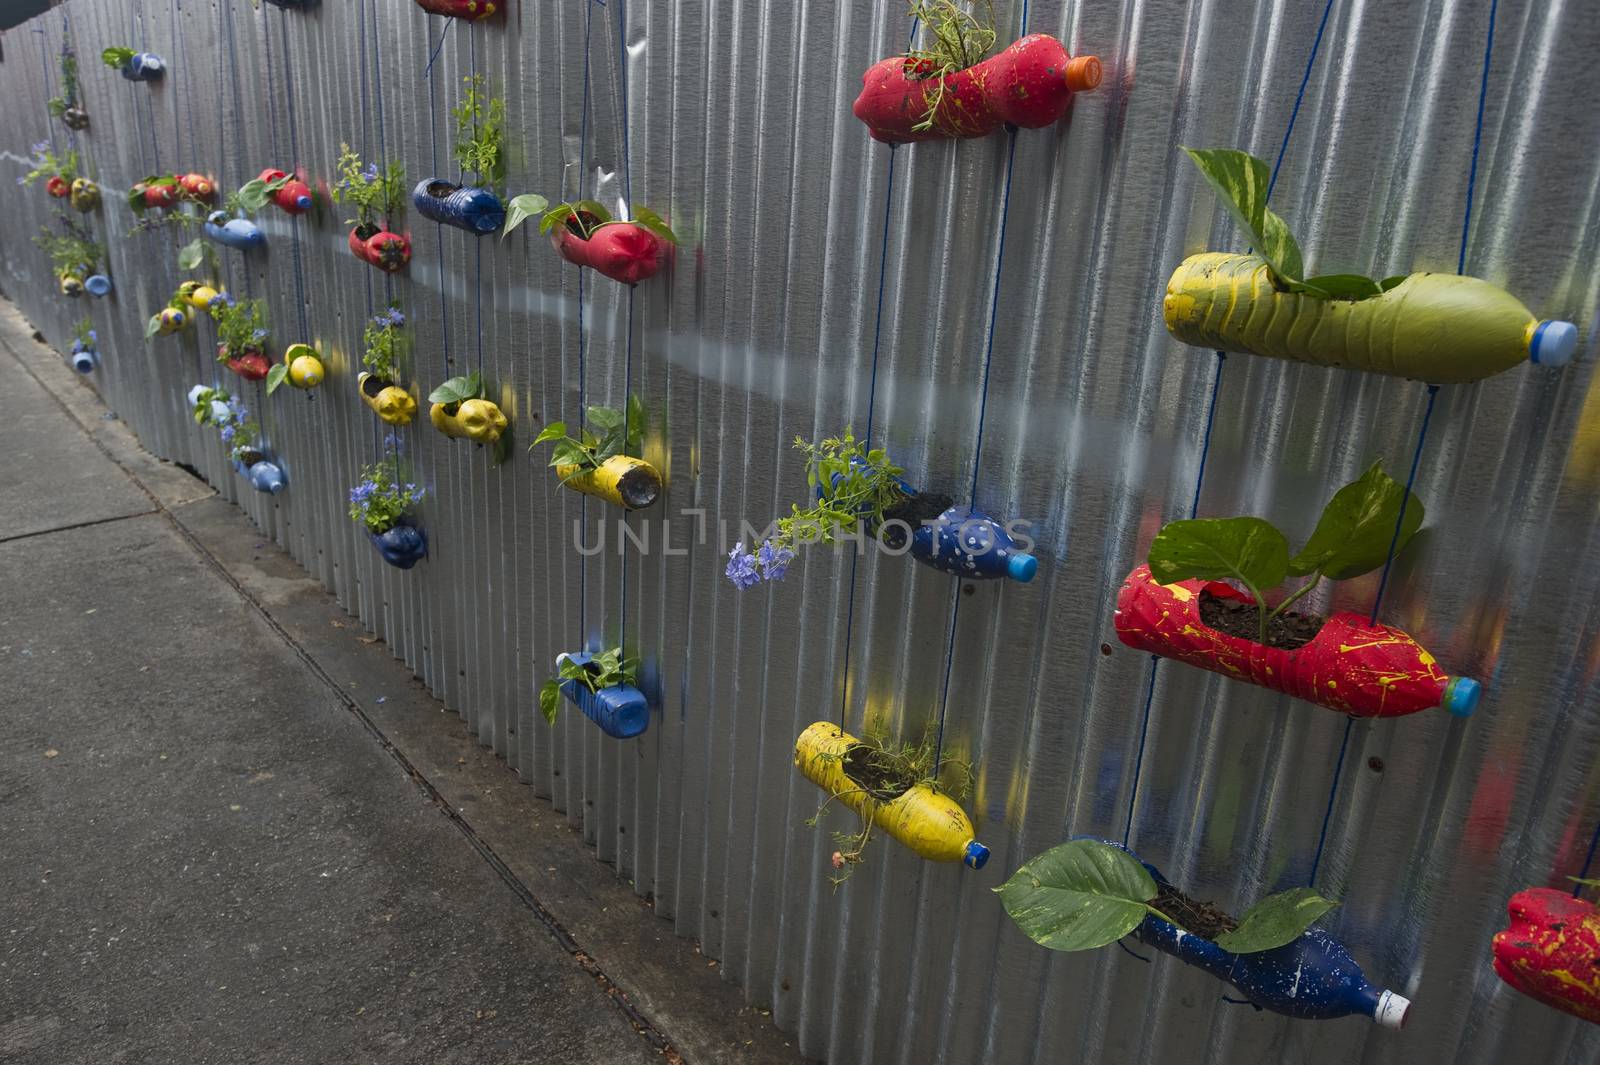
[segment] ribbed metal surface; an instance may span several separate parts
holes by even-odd
[[[870,141],[848,110],[867,65],[906,46],[912,27],[899,3],[513,2],[507,18],[451,26],[400,0],[331,0],[309,13],[191,0],[73,0],[5,38],[1,127],[8,150],[70,135],[44,112],[65,28],[78,46],[92,128],[74,141],[109,191],[156,170],[201,168],[232,189],[264,167],[299,164],[326,181],[342,140],[419,178],[453,171],[449,112],[462,76],[483,72],[508,95],[512,190],[650,205],[686,238],[671,274],[630,290],[562,263],[531,226],[502,243],[412,219],[415,259],[392,279],[351,258],[336,209],[293,220],[269,207],[265,253],[219,252],[230,291],[267,297],[276,347],[304,338],[329,354],[330,382],[311,396],[243,389],[292,481],[285,495],[257,496],[226,465],[215,436],[188,423],[183,392],[215,377],[209,322],[182,340],[141,341],[142,324],[177,284],[174,235],[121,238],[132,216],[114,192],[93,225],[112,234],[113,300],[66,302],[29,239],[54,202],[20,189],[1,225],[7,291],[58,346],[86,310],[101,333],[100,390],[155,453],[193,464],[317,575],[673,921],[815,1056],[834,1062],[1592,1062],[1600,1034],[1508,990],[1490,971],[1488,947],[1512,891],[1580,871],[1600,814],[1600,417],[1589,402],[1600,279],[1599,21],[1577,0],[997,2],[1002,38],[1047,31],[1107,62],[1107,80],[1056,129],[891,150]],[[1393,569],[1381,613],[1489,690],[1479,716],[1362,723],[1120,648],[1110,630],[1115,589],[1164,519],[1260,512],[1303,539],[1328,494],[1378,456],[1403,477],[1416,456],[1429,530]],[[1508,286],[1538,314],[1580,323],[1581,359],[1563,373],[1521,368],[1476,386],[1441,388],[1419,450],[1428,389],[1415,383],[1191,350],[1168,339],[1157,312],[1164,278],[1188,251],[1244,246],[1176,146],[1238,146],[1282,163],[1274,196],[1320,272],[1458,268]],[[1375,981],[1417,1001],[1404,1034],[1361,1021],[1298,1023],[1222,1002],[1220,984],[1161,956],[1148,965],[1118,950],[1054,956],[1022,938],[989,891],[1026,857],[1077,832],[1124,838],[1193,893],[1238,910],[1266,892],[1312,881],[1344,904],[1328,921]],[[916,483],[1034,523],[1043,564],[1033,584],[967,588],[905,559],[815,552],[781,585],[738,593],[721,575],[741,519],[760,527],[806,490],[790,441],[849,427],[888,447]],[[789,764],[798,731],[842,711],[849,726],[943,727],[944,751],[977,767],[973,811],[994,858],[982,873],[924,864],[888,844],[840,891],[827,883],[828,831],[804,826],[822,797]],[[420,387],[481,365],[520,440],[507,466],[418,422],[401,435],[426,488],[430,561],[408,573],[387,568],[344,513],[346,491],[383,436],[354,393],[363,320],[395,297],[410,316]],[[670,479],[662,504],[624,523],[651,548],[617,553],[619,512],[559,488],[526,444],[544,423],[632,393],[651,411],[647,455]],[[569,708],[553,732],[536,715],[534,693],[558,651],[621,640],[641,657],[658,714],[639,741],[609,741]],[[97,64],[101,47],[125,43],[169,59],[164,85],[130,84]],[[1378,591],[1376,575],[1339,587],[1335,606],[1368,611]]]

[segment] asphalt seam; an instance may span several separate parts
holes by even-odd
[[[18,541],[128,520],[160,513],[162,509],[157,505],[151,509],[132,513],[103,518],[88,520],[50,528],[0,538],[0,546]]]
[[[424,797],[453,824],[484,861],[542,925],[581,970],[588,974],[638,1035],[673,1065],[684,1065],[684,1060],[663,1032],[634,1005],[624,990],[614,981],[465,818],[454,809],[438,788],[420,771],[322,666],[265,608],[146,485],[74,413],[70,407],[27,364],[0,332],[0,346],[4,347],[24,372],[34,379],[101,453],[124,473],[152,502],[154,510],[0,540],[0,544],[37,535],[157,514],[165,519],[194,552],[260,616],[265,623],[336,697],[412,781]]]

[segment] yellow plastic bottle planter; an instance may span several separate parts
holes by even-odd
[[[1276,289],[1268,263],[1259,256],[1208,252],[1186,258],[1169,280],[1163,308],[1166,327],[1175,338],[1192,345],[1415,379],[1437,384],[1471,383],[1507,370],[1526,360],[1545,366],[1564,366],[1576,351],[1577,331],[1571,322],[1537,319],[1516,297],[1478,278],[1423,272],[1406,277],[1381,294],[1358,300],[1326,299]]]
[[[873,822],[890,836],[927,861],[960,862],[973,869],[981,869],[989,858],[989,849],[974,839],[975,831],[970,818],[958,803],[923,782],[913,786],[891,800],[877,800],[866,794],[845,772],[845,754],[862,742],[830,722],[817,722],[802,732],[795,746],[795,765],[810,781],[862,816],[870,812]]]
[[[325,377],[325,368],[315,349],[305,343],[295,343],[288,347],[284,355],[284,362],[288,368],[287,379],[292,386],[304,390],[315,388],[322,383]]]
[[[179,308],[169,306],[163,309],[155,316],[156,330],[160,335],[171,335],[185,329],[193,327],[194,315]]]
[[[468,439],[485,444],[492,444],[499,440],[509,422],[496,403],[485,399],[467,399],[454,404],[433,403],[430,408],[430,417],[435,428],[450,438]]]
[[[205,310],[220,294],[218,290],[211,286],[201,283],[195,284],[189,289],[190,282],[185,282],[183,287],[188,289],[185,298],[190,305],[198,309]]]
[[[555,466],[556,472],[566,486],[580,492],[600,498],[629,510],[643,509],[654,503],[660,493],[662,485],[660,475],[652,465],[644,460],[618,454],[608,459],[597,469],[591,469],[579,474],[577,465]]]
[[[66,296],[72,298],[80,297],[85,290],[83,279],[73,274],[61,274],[59,281],[59,288],[61,293]]]
[[[410,424],[417,409],[417,403],[405,389],[385,379],[364,371],[358,378],[358,386],[363,401],[380,419],[389,424],[401,426]]]

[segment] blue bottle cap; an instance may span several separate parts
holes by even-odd
[[[1455,716],[1466,717],[1473,714],[1481,697],[1482,690],[1479,682],[1467,677],[1454,677],[1447,684],[1441,704],[1443,709]]]
[[[113,287],[109,277],[102,274],[95,274],[87,278],[84,283],[87,290],[92,296],[102,297],[108,294]]]
[[[294,202],[297,207],[302,210],[306,210],[310,208],[312,204],[312,198],[308,195],[301,195],[294,198]]]
[[[1027,554],[1014,554],[1007,561],[1008,576],[1012,579],[1022,583],[1030,582],[1035,574],[1038,564],[1037,558]]]
[[[963,864],[975,870],[982,869],[988,860],[990,852],[988,848],[974,840],[967,842],[963,859]]]
[[[1548,320],[1538,323],[1528,348],[1530,361],[1542,366],[1565,366],[1577,351],[1577,329],[1573,323],[1559,320]]]

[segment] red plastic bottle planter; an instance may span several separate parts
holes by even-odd
[[[1201,594],[1253,603],[1253,598],[1225,583],[1190,580],[1168,585],[1159,584],[1143,564],[1129,575],[1119,594],[1114,623],[1119,638],[1125,645],[1277,691],[1356,717],[1397,717],[1440,706],[1459,717],[1472,714],[1482,691],[1475,679],[1448,676],[1439,669],[1434,658],[1408,634],[1347,611],[1331,615],[1310,642],[1289,651],[1225,634],[1204,624],[1200,612]]]
[[[243,349],[238,355],[229,355],[227,345],[219,345],[219,356],[230,370],[245,380],[261,380],[267,376],[271,365],[265,354],[258,348],[251,347]]]
[[[181,188],[177,183],[151,183],[141,182],[135,184],[130,191],[130,203],[136,196],[138,204],[145,208],[170,208],[178,202]]]
[[[493,0],[417,0],[418,6],[431,13],[473,21],[484,19],[494,15],[502,6]]]
[[[211,203],[215,195],[215,185],[207,176],[192,172],[178,178],[183,197],[196,202]]]
[[[70,183],[58,175],[48,179],[45,185],[47,193],[54,198],[67,198],[70,193]]]
[[[1007,123],[1024,128],[1040,128],[1056,122],[1066,114],[1073,93],[1092,90],[1101,80],[1101,66],[1096,56],[1071,57],[1058,39],[1037,33],[1016,41],[1000,54],[944,78],[944,96],[934,111],[932,128],[915,130],[929,114],[929,94],[938,87],[939,78],[914,75],[931,72],[931,63],[899,55],[878,62],[863,75],[864,88],[853,105],[854,114],[867,125],[874,139],[889,143],[986,136]]]
[[[370,223],[364,223],[353,228],[348,237],[348,245],[353,255],[383,271],[392,273],[403,269],[411,257],[411,246],[408,236],[396,233]]]
[[[308,185],[296,177],[288,181],[272,195],[273,202],[287,213],[294,215],[305,213],[312,205],[311,191]],[[259,180],[270,183],[290,176],[285,171],[269,168],[261,172]]]
[[[1532,888],[1515,894],[1508,905],[1509,927],[1495,934],[1492,945],[1494,970],[1508,985],[1540,1002],[1592,1022],[1600,1023],[1600,915],[1594,904],[1551,888]]]
[[[589,267],[609,278],[630,285],[646,280],[660,271],[671,255],[673,245],[642,225],[632,222],[608,222],[595,227],[587,241],[566,224],[558,225],[550,231],[551,241],[564,259],[577,265]]]

